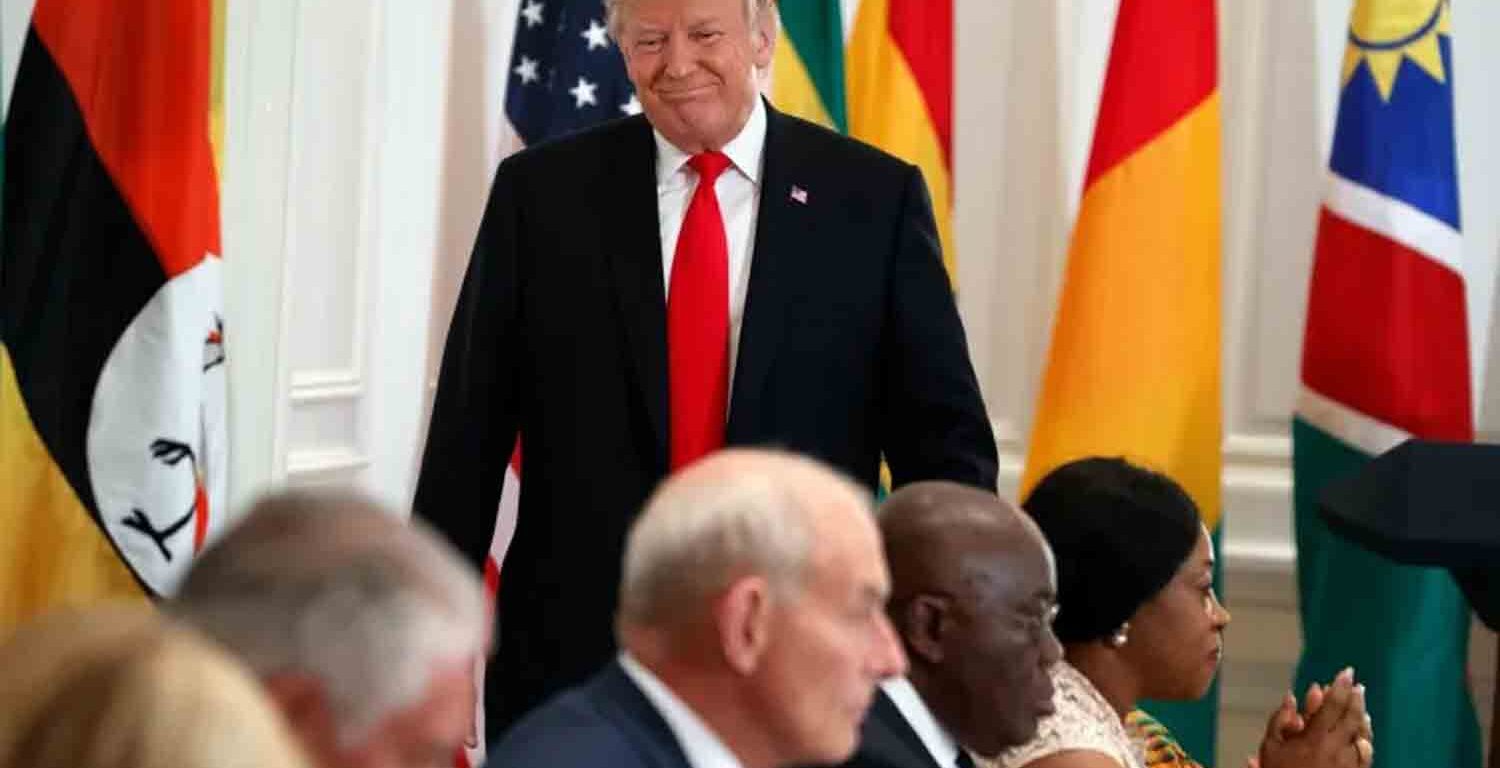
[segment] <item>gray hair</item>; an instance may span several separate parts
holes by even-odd
[[[623,10],[629,0],[603,0],[606,14],[605,25],[611,37],[618,41],[621,29]],[[745,8],[745,17],[751,26],[764,14],[772,12],[773,0],[743,0]],[[774,12],[770,20],[774,23],[776,20]]]
[[[488,650],[489,612],[482,582],[456,551],[415,520],[409,524],[368,498],[352,492],[299,492],[276,493],[259,501],[242,522],[194,562],[170,610],[227,647],[263,678],[280,673],[305,673],[322,683],[344,747],[358,742],[386,717],[421,700],[438,664],[457,662]]]
[[[621,578],[619,620],[624,624],[662,628],[702,614],[698,609],[737,579],[752,573],[765,577],[777,594],[795,598],[803,588],[813,542],[816,515],[831,502],[870,510],[868,495],[852,482],[818,462],[786,453],[760,450],[730,450],[711,457],[667,480],[648,501],[628,535]]]

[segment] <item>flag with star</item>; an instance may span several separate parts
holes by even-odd
[[[1314,681],[1326,681],[1348,664],[1367,686],[1367,708],[1374,721],[1376,765],[1479,766],[1481,756],[1476,718],[1466,681],[1470,611],[1447,570],[1398,565],[1333,536],[1315,511],[1324,482],[1351,472],[1409,437],[1465,442],[1473,439],[1473,410],[1453,105],[1454,76],[1447,0],[1358,0],[1351,14],[1326,194],[1320,211],[1306,321],[1299,396],[1293,426],[1295,527],[1303,641],[1297,690]]]
[[[632,87],[626,76],[622,58],[606,30],[602,0],[520,0],[505,100],[505,114],[523,142],[531,144],[640,111]]]
[[[640,106],[625,72],[623,60],[606,30],[603,0],[519,0],[515,5],[515,31],[509,54],[503,107],[506,120],[523,145],[535,144],[610,120],[640,113]],[[501,565],[514,529],[520,491],[521,442],[518,438],[507,472],[485,571],[485,583],[492,600],[498,589]],[[457,768],[469,768],[485,764],[485,699],[499,695],[486,690],[483,666],[477,670],[475,721],[468,742],[455,759]]]

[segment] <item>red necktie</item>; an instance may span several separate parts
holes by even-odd
[[[722,217],[714,189],[717,178],[731,163],[721,152],[708,152],[693,156],[689,162],[700,178],[684,217],[674,255],[667,306],[671,469],[675,470],[723,446],[728,392],[728,249]]]

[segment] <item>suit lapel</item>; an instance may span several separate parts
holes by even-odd
[[[766,378],[785,327],[785,315],[795,284],[793,255],[796,251],[796,237],[806,205],[793,199],[793,182],[788,173],[795,164],[787,131],[787,119],[766,104],[767,123],[759,204],[750,273],[731,395],[726,437],[729,444],[748,442],[753,436],[749,432],[753,425],[762,422],[758,412]]]
[[[666,316],[655,168],[655,145],[650,125],[641,117],[627,123],[625,146],[613,156],[611,174],[617,193],[604,195],[599,204],[611,211],[610,224],[602,235],[606,240],[622,328],[637,384],[652,427],[658,463],[664,472],[667,462],[666,442],[667,436]]]
[[[904,765],[922,765],[931,768],[948,768],[937,763],[905,717],[883,690],[878,690],[868,716],[865,731],[867,739],[873,737],[872,727],[884,730],[890,738],[888,748],[905,754],[905,759],[898,761]]]

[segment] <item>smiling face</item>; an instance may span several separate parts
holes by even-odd
[[[746,0],[622,0],[617,34],[627,71],[643,110],[652,125],[679,150],[692,154],[721,148],[738,134],[748,120],[759,94],[757,73],[770,65],[775,42],[773,12],[761,11],[748,18]]]

